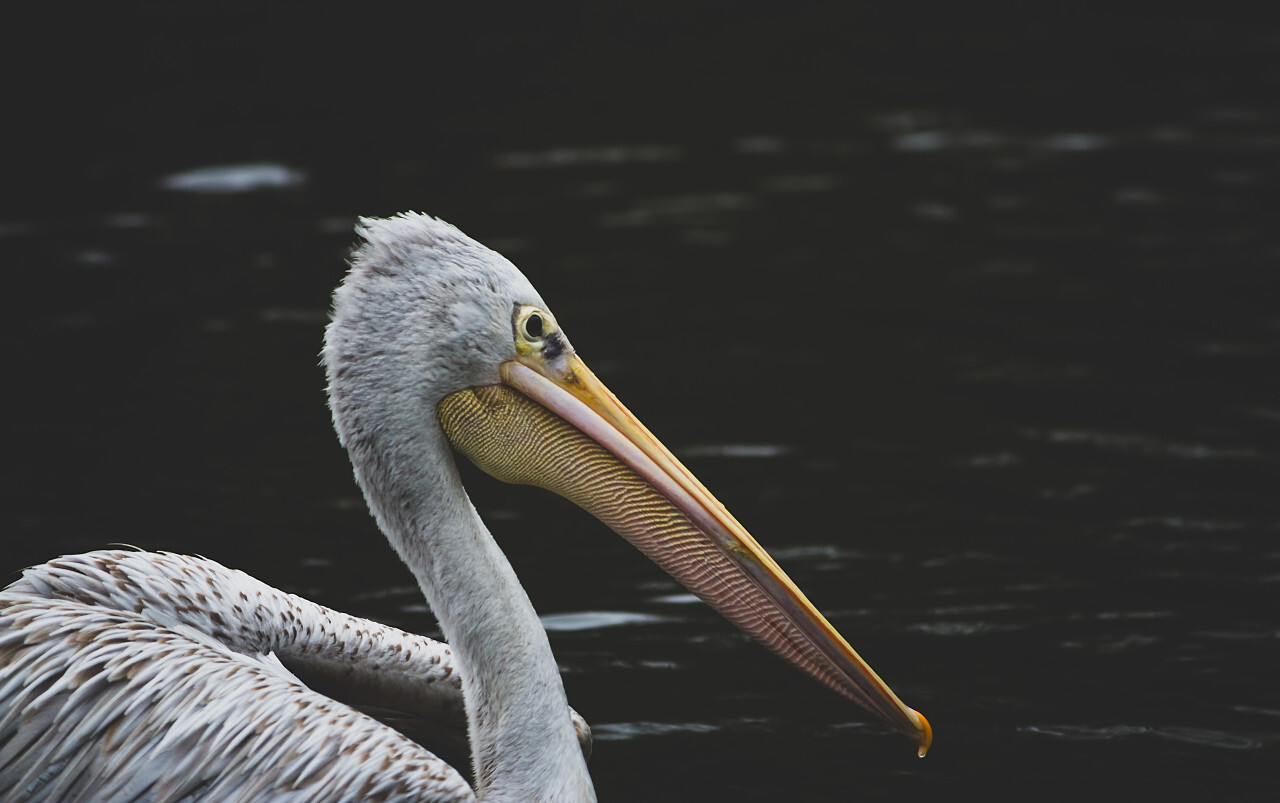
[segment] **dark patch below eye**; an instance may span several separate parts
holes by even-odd
[[[565,342],[562,334],[555,332],[548,336],[542,350],[542,355],[545,360],[555,360],[565,352]]]

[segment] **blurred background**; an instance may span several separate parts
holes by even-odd
[[[467,474],[473,497],[545,619],[572,702],[596,728],[592,770],[601,800],[837,800],[973,790],[991,800],[1142,789],[1151,798],[1273,799],[1280,790],[1280,542],[1276,489],[1280,418],[1275,376],[1280,345],[1280,28],[1219,4],[1190,13],[936,2],[766,5],[716,2],[681,5],[357,8],[300,11],[232,4],[130,3],[9,18],[0,206],[6,474],[0,505],[4,578],[52,556],[120,544],[205,555],[329,606],[426,634],[436,627],[411,578],[375,530],[329,424],[318,357],[331,289],[342,279],[356,216],[419,210],[443,217],[517,262],[540,290],[587,362],[737,515],[907,703],[931,717],[937,740],[929,757],[741,636],[602,526],[558,498]]]

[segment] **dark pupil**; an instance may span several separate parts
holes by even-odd
[[[543,336],[543,321],[540,315],[534,314],[528,317],[526,321],[525,328],[527,336],[531,339],[536,339]]]

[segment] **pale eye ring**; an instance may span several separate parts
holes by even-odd
[[[522,333],[527,340],[534,342],[541,340],[545,333],[545,322],[543,316],[537,312],[533,312],[524,318],[521,325]]]

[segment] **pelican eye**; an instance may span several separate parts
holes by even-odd
[[[526,339],[530,341],[535,341],[539,340],[543,337],[545,328],[543,317],[539,314],[535,312],[527,316],[522,323],[522,332]]]

